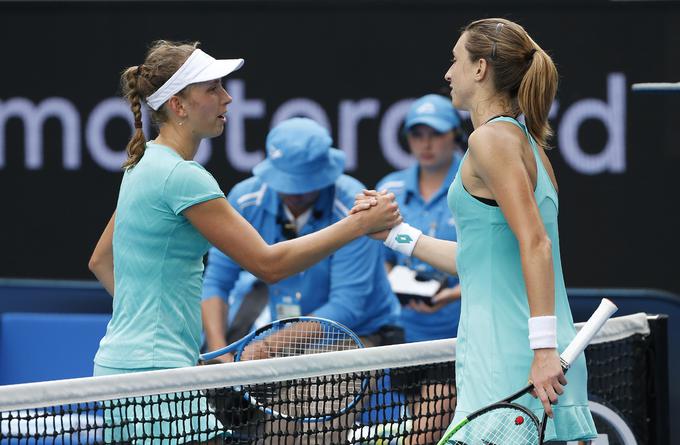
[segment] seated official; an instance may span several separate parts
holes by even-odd
[[[253,169],[254,176],[239,183],[231,189],[228,199],[233,207],[256,228],[266,242],[273,243],[318,231],[343,218],[354,203],[354,196],[365,188],[358,180],[342,174],[345,156],[343,152],[331,147],[332,139],[324,128],[308,118],[294,118],[282,122],[271,130],[266,140],[267,158]],[[308,314],[330,319],[346,326],[361,336],[367,346],[402,343],[404,332],[396,326],[400,308],[387,280],[382,261],[381,245],[364,236],[341,248],[332,255],[303,272],[266,287],[272,320]],[[207,350],[213,350],[226,346],[227,299],[242,269],[236,262],[213,247],[210,251],[204,279],[202,310]],[[224,355],[222,361],[231,361],[231,356]],[[249,304],[246,296],[242,305]]]

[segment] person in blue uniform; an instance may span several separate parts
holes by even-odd
[[[271,244],[318,231],[345,217],[355,198],[365,187],[359,181],[342,173],[345,157],[343,151],[331,147],[332,140],[326,129],[309,118],[294,118],[282,122],[271,130],[266,139],[267,158],[254,168],[254,176],[235,185],[228,196],[229,203]],[[403,330],[397,326],[399,305],[391,289],[381,262],[381,247],[365,237],[353,241],[306,270],[268,286],[269,307],[272,320],[308,314],[340,322],[359,335],[369,347],[403,342]],[[204,277],[202,311],[207,349],[213,350],[226,346],[225,331],[228,297],[243,270],[239,264],[216,248],[211,248]],[[233,358],[227,354],[221,360],[229,362]],[[242,304],[248,304],[248,296]]]
[[[404,123],[408,147],[416,162],[409,168],[388,174],[376,186],[376,190],[387,190],[394,193],[402,215],[411,225],[436,238],[456,241],[456,228],[446,203],[447,191],[458,169],[464,150],[465,136],[460,117],[449,99],[437,94],[428,94],[414,101],[408,111]],[[460,312],[461,289],[457,277],[440,272],[425,262],[405,255],[383,246],[383,252],[388,270],[396,266],[409,268],[415,272],[418,280],[434,280],[441,283],[441,288],[434,293],[430,305],[420,300],[411,300],[401,308],[400,323],[404,329],[407,342],[424,341],[456,337]],[[441,378],[437,373],[450,372],[454,370],[435,368],[425,375],[407,370],[392,372],[392,385],[409,389],[404,391],[409,400],[409,405],[418,420],[412,429],[410,443],[414,445],[436,442],[440,437],[439,431],[450,422],[455,404],[455,386],[442,384],[424,384],[428,379],[435,381]],[[436,415],[420,416],[421,413],[436,413]],[[433,401],[435,393],[439,400]]]
[[[545,437],[546,442],[587,441],[596,437],[596,430],[588,407],[586,359],[582,355],[571,365],[568,385],[561,367],[559,354],[573,339],[575,332],[561,266],[557,217],[559,204],[555,174],[544,150],[552,133],[548,120],[548,114],[557,90],[558,73],[552,59],[518,24],[504,19],[491,18],[475,21],[466,26],[453,49],[452,65],[444,77],[450,86],[453,106],[470,112],[474,130],[469,139],[468,148],[448,195],[448,205],[456,222],[458,242],[440,240],[426,235],[405,223],[380,236],[390,247],[429,263],[442,271],[459,274],[463,295],[456,356],[457,406],[452,426],[474,411],[495,402],[525,386],[528,379],[534,384],[536,399],[528,395],[518,400],[540,418],[545,411],[549,416]],[[359,199],[355,211],[365,209],[368,203]],[[465,438],[454,434],[450,443],[465,442]],[[367,196],[377,196],[378,192],[368,192]]]
[[[404,124],[408,146],[416,162],[409,168],[388,174],[376,185],[376,190],[387,190],[394,193],[402,215],[411,225],[436,238],[456,241],[455,225],[446,203],[446,195],[460,164],[465,144],[465,136],[460,117],[447,98],[437,94],[428,94],[414,101],[406,116]],[[419,279],[434,279],[443,283],[442,287],[433,297],[431,306],[421,301],[411,300],[407,306],[402,307],[400,320],[408,342],[423,341],[455,337],[460,313],[460,288],[457,277],[441,273],[425,262],[404,255],[384,247],[384,255],[389,269],[396,265],[407,267],[417,272]]]

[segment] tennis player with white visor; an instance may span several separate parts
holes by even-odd
[[[121,76],[123,93],[133,111],[135,131],[127,147],[128,154],[116,209],[94,250],[89,267],[113,298],[113,315],[95,358],[95,376],[192,366],[198,362],[201,332],[201,313],[200,306],[204,255],[212,244],[264,281],[275,282],[306,269],[344,245],[368,233],[394,226],[401,221],[391,196],[381,198],[375,212],[350,216],[312,235],[270,245],[230,205],[214,178],[199,164],[192,160],[202,139],[220,135],[224,131],[226,109],[232,100],[222,85],[221,79],[243,65],[243,59],[216,60],[191,44],[157,41],[151,47],[143,64],[127,68]],[[122,418],[136,413],[118,411],[107,434],[109,440],[143,443],[170,431],[186,431],[192,434],[168,441],[175,444],[214,438],[216,418],[206,414],[205,400],[197,399],[190,403],[178,401],[176,415],[168,417],[149,406],[143,417],[165,419],[154,423],[153,431],[142,431],[144,423],[135,423],[139,428],[121,428]],[[142,102],[150,106],[152,119],[160,128],[155,140],[147,141],[142,129]]]

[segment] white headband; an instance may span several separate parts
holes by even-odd
[[[195,49],[189,57],[175,73],[154,93],[147,97],[146,101],[150,108],[157,110],[169,99],[190,84],[212,80],[220,79],[237,70],[243,65],[244,59],[229,59],[217,60],[199,49]]]

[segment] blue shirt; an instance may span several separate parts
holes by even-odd
[[[456,228],[447,206],[446,198],[448,189],[458,169],[461,157],[456,154],[441,188],[426,202],[420,193],[419,184],[419,167],[417,163],[407,169],[391,173],[381,180],[376,187],[377,190],[387,189],[395,194],[402,216],[407,223],[421,230],[427,235],[446,240],[456,241]],[[410,342],[456,337],[460,310],[460,301],[454,301],[432,314],[418,312],[406,306],[402,307],[400,321],[401,326],[405,329],[406,340]],[[403,265],[426,275],[437,277],[444,277],[442,273],[416,258],[403,255],[383,246],[384,260],[393,265]],[[454,287],[459,283],[456,277],[447,276],[447,287]]]
[[[203,267],[202,260],[210,245],[182,214],[185,209],[198,203],[224,196],[214,178],[198,163],[185,160],[170,148],[149,142],[144,155],[137,165],[124,173],[117,205],[113,238],[114,280],[113,315],[95,358],[95,363],[102,366],[125,369],[191,366],[197,364],[201,335],[201,312],[200,301]]]
[[[244,270],[240,274],[231,291],[228,296],[227,301],[229,308],[228,314],[227,315],[228,325],[231,325],[236,317],[241,306],[245,302],[248,304],[246,299],[253,286],[257,281],[256,277],[250,273]],[[268,308],[264,308],[258,316],[258,320],[264,318],[268,318],[264,324],[272,321],[269,313]],[[254,329],[260,326],[253,326]]]
[[[269,286],[270,311],[274,319],[300,315],[312,315],[338,321],[360,335],[368,335],[387,325],[396,325],[399,311],[399,303],[390,288],[381,259],[381,245],[366,237],[359,237],[307,270]],[[258,177],[252,177],[234,186],[227,199],[260,234],[267,243],[271,244],[285,240],[282,231],[283,206],[278,194],[269,188]],[[314,205],[311,217],[300,231],[300,235],[309,234],[324,228],[344,218],[353,204],[355,195],[365,188],[360,182],[343,174],[333,185],[322,190]],[[204,280],[203,299],[218,296],[226,301],[242,269],[237,263],[214,247],[210,249]]]

